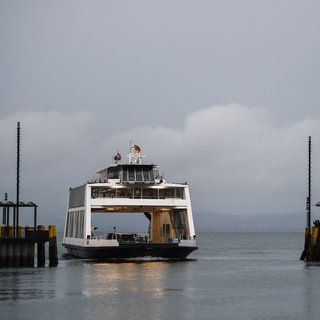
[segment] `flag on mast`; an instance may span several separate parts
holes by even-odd
[[[116,161],[116,162],[121,160],[121,155],[118,151],[117,153],[114,157],[113,160]]]
[[[140,153],[140,147],[136,145],[134,145],[134,148],[135,154]]]

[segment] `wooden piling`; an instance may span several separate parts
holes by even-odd
[[[6,244],[6,256],[5,263],[6,267],[12,267],[13,265],[13,243],[10,241],[9,240]]]
[[[20,265],[20,242],[16,241],[12,241],[13,250],[12,255],[12,265],[15,267],[19,267]]]
[[[6,255],[6,245],[4,243],[0,242],[0,267],[5,267]]]
[[[21,267],[25,267],[26,265],[27,248],[27,245],[25,241],[21,241],[20,244],[20,253],[19,266]]]
[[[26,266],[29,267],[34,267],[34,255],[35,247],[33,242],[29,242],[27,243],[26,260]]]
[[[312,229],[312,234],[310,240],[309,245],[307,249],[306,256],[306,261],[320,261],[320,248],[319,229],[319,224],[316,220],[315,222],[315,226]]]
[[[45,265],[45,242],[41,241],[40,240],[37,244],[37,266],[40,267],[44,267]],[[45,226],[41,225],[40,224],[37,228],[38,231],[45,231]]]
[[[24,262],[26,267],[34,267],[34,245],[33,241],[29,241],[25,243],[25,262]],[[27,236],[30,231],[30,226],[25,226],[25,236],[27,239]]]
[[[49,263],[49,267],[56,267],[58,264],[57,242],[56,235],[56,226],[54,225],[49,225]]]

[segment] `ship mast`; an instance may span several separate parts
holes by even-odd
[[[140,147],[135,144],[132,144],[131,140],[130,142],[130,146],[128,158],[129,158],[129,164],[141,164],[142,157],[140,153]]]

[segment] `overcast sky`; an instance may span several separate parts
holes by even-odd
[[[62,226],[66,209],[68,188],[76,186],[90,179],[94,171],[110,163],[112,155],[118,150],[123,156],[127,153],[130,139],[139,145],[148,162],[159,163],[168,181],[188,182],[190,186],[196,225],[214,227],[218,220],[222,227],[233,223],[231,218],[242,219],[270,216],[274,225],[283,217],[295,220],[296,228],[304,229],[305,199],[307,192],[307,136],[313,135],[313,202],[320,201],[320,2],[288,0],[163,1],[81,1],[10,1],[0,0],[0,144],[1,148],[0,193],[8,192],[10,200],[15,200],[16,122],[21,121],[21,200],[36,202],[39,206],[40,223]]]

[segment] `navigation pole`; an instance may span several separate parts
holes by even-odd
[[[311,157],[312,155],[311,150],[312,146],[311,141],[311,136],[309,136],[308,147],[308,192],[306,200],[306,219],[305,240],[305,244],[304,249],[301,255],[300,260],[305,260],[308,249],[310,245],[311,233]]]
[[[20,122],[17,122],[17,159],[16,182],[16,203],[15,212],[16,210],[15,219],[16,217],[15,222],[14,228],[15,232],[15,236],[17,236],[17,232],[19,224],[19,206],[20,198],[19,200],[20,188]]]
[[[308,153],[308,194],[307,198],[306,215],[306,228],[307,228],[309,233],[309,237],[310,237],[311,225],[311,136],[309,136]]]

